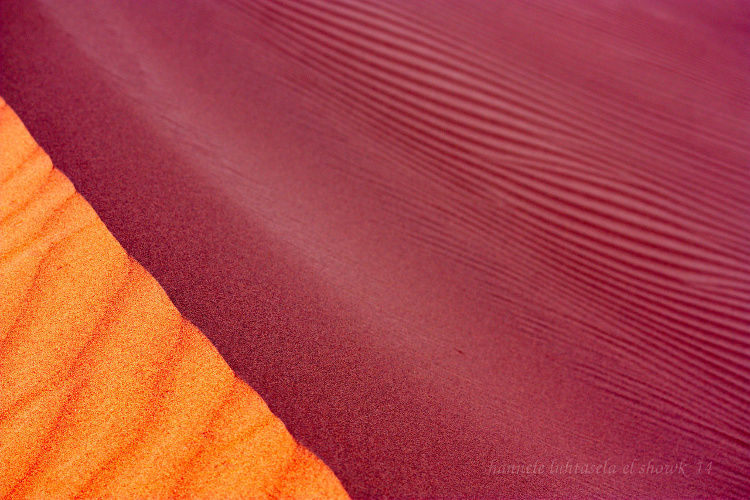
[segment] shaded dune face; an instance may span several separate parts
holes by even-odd
[[[512,2],[483,3],[193,1],[154,3],[29,2],[2,6],[0,91],[130,254],[155,276],[183,315],[204,331],[231,367],[261,395],[296,437],[330,466],[353,497],[463,496],[700,497],[740,498],[750,487],[748,476],[750,245],[750,72],[747,4],[730,2]],[[502,465],[553,462],[616,465],[616,473],[505,474]],[[685,463],[685,474],[639,470],[649,465]]]
[[[293,439],[280,420],[273,415],[258,394],[236,377],[207,339],[178,313],[156,281],[118,245],[96,214],[30,136],[14,112],[0,98],[0,273],[3,277],[0,304],[0,498],[349,498],[329,468]]]

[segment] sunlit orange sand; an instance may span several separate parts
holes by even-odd
[[[126,498],[202,497],[223,498],[347,498],[346,493],[330,469],[297,442],[253,390],[236,377],[207,339],[180,315],[156,281],[123,250],[91,208],[35,142],[13,111],[0,99],[0,269],[3,285],[0,289],[0,386],[0,498],[60,498],[76,496]]]

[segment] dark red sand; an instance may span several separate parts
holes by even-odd
[[[297,438],[331,467],[353,497],[460,497],[747,498],[750,482],[750,3],[737,1],[421,2],[253,2],[212,0],[176,2],[2,2],[0,12],[0,92],[61,170],[70,177],[127,251],[155,275],[182,313],[209,337],[235,371],[256,389]]]

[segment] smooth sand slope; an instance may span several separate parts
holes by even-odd
[[[0,92],[126,250],[156,278],[180,312],[208,337],[235,373],[253,387],[298,440],[330,467],[355,498],[745,498],[750,490],[750,53],[749,2],[725,0],[435,0],[151,0],[29,0],[0,3]],[[506,474],[503,465],[545,464],[547,473]],[[553,463],[571,463],[571,472],[548,473]],[[594,473],[575,473],[575,464],[593,466]],[[614,474],[595,473],[604,464],[617,466]]]
[[[292,438],[280,420],[274,416],[260,397],[231,371],[207,339],[179,314],[155,280],[123,250],[83,198],[37,145],[12,110],[0,99],[0,274],[3,283],[0,295],[0,498],[349,498],[334,475],[325,465]]]

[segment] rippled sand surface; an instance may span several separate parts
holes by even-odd
[[[182,315],[205,334],[234,372],[260,395],[295,438],[330,467],[353,498],[577,498],[743,498],[750,489],[750,104],[750,5],[740,1],[623,0],[462,2],[384,1],[259,1],[109,2],[7,2],[0,4],[0,92],[62,172],[68,176],[130,256],[152,274]]]
[[[124,251],[66,177],[54,167],[11,109],[0,99],[0,229],[3,235],[0,264],[4,284],[0,304],[0,497],[11,498],[349,498],[330,470],[295,440],[254,391],[235,376],[207,339],[191,324],[182,318],[154,279]]]

